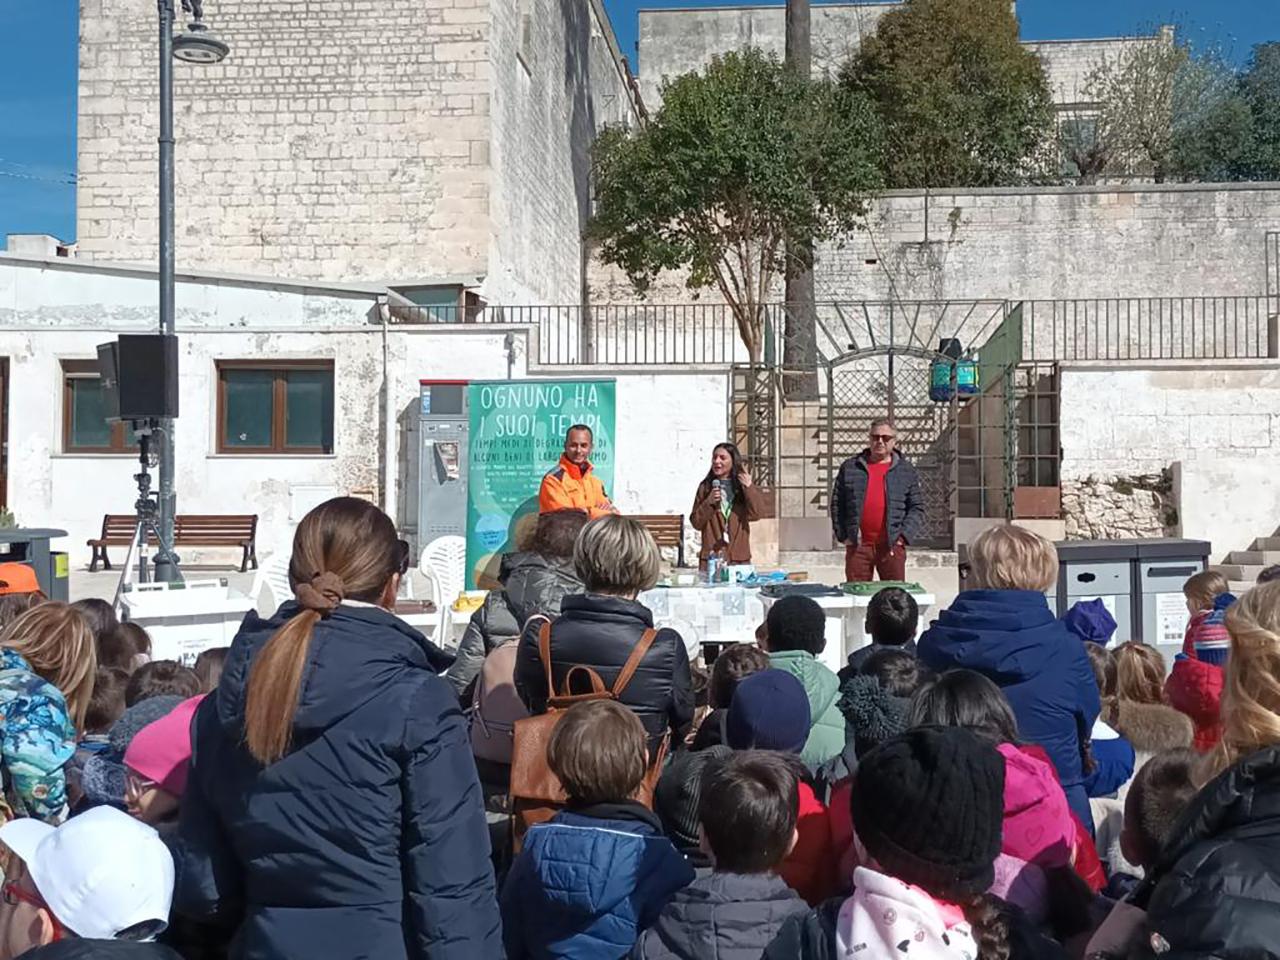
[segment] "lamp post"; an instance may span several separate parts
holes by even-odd
[[[186,31],[174,36],[175,10],[174,0],[157,0],[159,16],[160,103],[159,162],[159,324],[160,334],[175,335],[174,184],[173,85],[173,59],[194,63],[218,63],[230,52],[228,46],[211,33],[203,22],[202,0],[181,0],[183,10],[191,14],[192,19]],[[154,559],[156,581],[181,580],[177,556],[172,551],[176,497],[174,486],[174,423],[171,418],[160,421],[158,514],[161,545]],[[167,374],[177,378],[177,369]]]

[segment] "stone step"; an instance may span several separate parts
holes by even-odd
[[[1252,581],[1229,581],[1229,592],[1239,597],[1257,585]]]
[[[1232,551],[1227,558],[1227,563],[1250,566],[1257,565],[1265,567],[1280,563],[1280,550],[1250,550],[1248,551]]]
[[[1250,547],[1250,551],[1276,552],[1280,557],[1280,537],[1264,537],[1262,538],[1257,538]]]
[[[785,569],[802,569],[807,566],[829,568],[843,568],[845,555],[844,550],[785,550],[780,552],[780,565]],[[955,551],[908,548],[908,568],[958,567],[958,555]]]
[[[1259,564],[1249,565],[1230,563],[1212,565],[1210,568],[1219,572],[1229,581],[1254,583],[1258,575],[1265,567]]]

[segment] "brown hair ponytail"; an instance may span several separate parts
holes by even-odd
[[[250,753],[264,766],[283,758],[290,748],[294,718],[315,625],[330,614],[348,597],[364,602],[376,603],[400,565],[395,525],[376,506],[356,498],[343,497],[330,500],[311,510],[300,523],[294,537],[289,576],[300,610],[270,638],[251,663],[245,707],[245,740]]]
[[[982,894],[960,902],[966,920],[972,928],[972,936],[978,947],[978,960],[1010,960],[1010,935],[1008,923],[996,898],[988,894]]]

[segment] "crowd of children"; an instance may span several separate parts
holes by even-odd
[[[148,635],[100,601],[46,602],[24,571],[0,564],[0,767],[4,789],[0,958],[450,957],[804,960],[1215,957],[1280,957],[1280,583],[1262,583],[1236,600],[1218,573],[1197,574],[1185,584],[1190,626],[1169,671],[1156,648],[1121,637],[1105,605],[1091,601],[1055,618],[1043,594],[1057,574],[1053,545],[1018,527],[994,527],[971,543],[968,588],[922,632],[912,594],[890,586],[871,597],[866,624],[872,640],[836,674],[822,664],[826,618],[814,600],[792,593],[773,603],[755,639],[726,647],[704,673],[634,599],[655,571],[656,548],[635,522],[615,515],[576,525],[572,575],[597,593],[557,597],[550,624],[478,644],[465,684],[446,685],[450,659],[387,611],[401,575],[391,523],[368,503],[342,499],[319,506],[299,527],[291,573],[297,599],[267,620],[250,613],[233,647],[207,651],[191,667],[152,658]],[[498,800],[479,787],[463,708],[505,644],[529,644],[544,681],[536,690],[510,657],[512,700],[554,721],[534,746],[520,718],[506,755],[524,765]],[[514,827],[531,769],[545,779],[541,813]],[[589,656],[591,623],[605,625],[607,641]],[[625,657],[625,637],[645,647],[638,659]]]

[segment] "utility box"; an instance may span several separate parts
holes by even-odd
[[[1116,641],[1137,640],[1162,649],[1168,662],[1180,649],[1189,616],[1181,588],[1186,579],[1206,568],[1212,545],[1206,541],[1169,538],[1153,538],[1117,541],[1069,541],[1057,543],[1060,568],[1055,604],[1059,617],[1078,600],[1102,599],[1117,622]]]
[[[12,562],[23,563],[33,568],[41,591],[51,600],[66,602],[69,598],[69,566],[67,554],[50,550],[50,540],[68,535],[65,530],[37,528],[14,528],[0,531],[0,562]]]
[[[406,454],[408,502],[406,506],[404,532],[416,558],[427,545],[442,536],[465,536],[467,511],[469,414],[467,399],[467,381],[438,381],[422,380],[416,413],[407,420]]]

